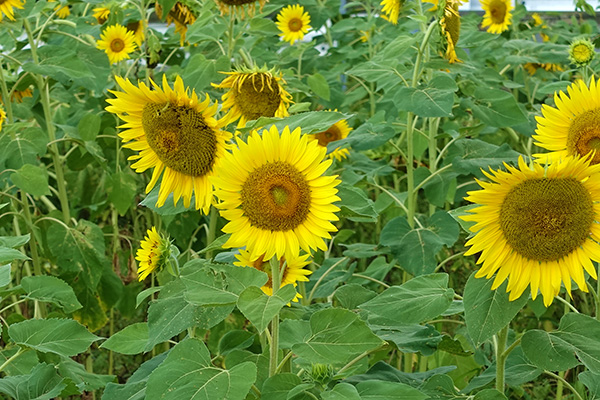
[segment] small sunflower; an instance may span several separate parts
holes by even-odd
[[[465,244],[471,247],[464,255],[471,255],[481,252],[477,264],[484,263],[475,276],[490,278],[497,273],[492,287],[493,291],[508,278],[507,290],[511,301],[520,297],[526,288],[530,285],[532,298],[536,298],[539,290],[546,306],[550,305],[563,284],[570,296],[572,279],[580,289],[587,292],[584,270],[596,280],[597,274],[591,260],[600,261],[600,209],[600,165],[590,165],[590,157],[566,157],[545,167],[535,162],[530,167],[519,157],[519,168],[505,165],[509,172],[499,171],[483,172],[492,182],[479,182],[481,190],[469,192],[466,199],[480,206],[470,210],[472,214],[460,218],[477,223],[469,229],[476,234]]]
[[[596,164],[600,163],[600,87],[593,77],[589,86],[582,79],[572,83],[567,89],[567,94],[562,91],[555,95],[555,101],[556,107],[542,105],[542,116],[536,117],[537,123],[536,134],[532,137],[537,141],[533,143],[551,152],[533,155],[543,163],[554,162],[569,156],[578,155],[583,156],[595,151],[591,163]]]
[[[144,35],[145,21],[141,20],[143,21],[135,21],[131,22],[126,25],[126,28],[128,32],[132,32],[134,36],[134,40],[137,46],[139,47],[141,46],[143,42],[145,37]]]
[[[170,255],[170,242],[158,233],[155,227],[153,227],[147,231],[147,236],[141,241],[140,246],[136,253],[136,259],[139,263],[138,271],[139,281],[143,280],[154,271],[162,268],[167,265]]]
[[[483,19],[482,27],[487,28],[487,32],[495,34],[499,34],[507,30],[509,25],[511,25],[511,21],[512,17],[511,12],[513,8],[512,0],[481,0],[481,4],[482,8],[485,12]]]
[[[22,103],[24,98],[29,97],[33,97],[33,93],[31,89],[29,88],[24,89],[26,90],[14,90],[10,97],[12,102],[13,101],[14,101],[18,103]],[[0,101],[3,101],[1,94],[0,96]]]
[[[59,4],[54,9],[54,11],[57,11],[56,14],[58,18],[63,19],[67,18],[70,14],[70,6],[68,5],[63,6]],[[58,0],[48,0],[48,2],[53,3],[57,1]]]
[[[25,1],[21,0],[2,0],[0,3],[0,20],[1,22],[4,14],[9,20],[13,21],[15,20],[14,15],[14,9],[23,9]]]
[[[533,22],[534,26],[538,26],[542,29],[546,29],[548,28],[541,17],[538,13],[534,13],[531,15]],[[543,41],[549,41],[550,37],[546,34],[542,32],[540,35],[541,36]]]
[[[381,17],[395,25],[397,24],[401,6],[404,2],[404,0],[382,0],[380,4],[382,7],[382,13]]]
[[[174,205],[183,197],[184,207],[189,207],[194,194],[196,208],[208,214],[213,198],[213,188],[208,178],[212,174],[217,161],[225,154],[231,134],[220,129],[226,124],[223,120],[216,121],[217,102],[211,105],[209,95],[201,103],[195,91],[185,88],[181,77],[177,76],[172,90],[169,85],[164,75],[162,88],[152,81],[153,90],[141,82],[138,88],[128,80],[116,76],[116,81],[123,91],[110,91],[117,97],[106,101],[111,104],[106,110],[119,116],[126,123],[121,127],[128,128],[118,134],[127,143],[122,146],[140,152],[128,158],[136,161],[131,167],[139,173],[154,167],[151,180],[146,188],[146,194],[154,187],[162,174],[157,206],[162,207],[170,193],[174,194]]]
[[[190,7],[181,2],[176,2],[166,17],[167,26],[174,22],[175,26],[175,32],[180,34],[180,45],[184,46],[187,30],[187,26],[193,24],[196,20],[196,16]],[[155,10],[158,17],[162,20],[162,8],[158,2],[155,5]]]
[[[445,4],[443,14],[440,19],[440,23],[442,36],[442,42],[445,49],[444,54],[449,63],[461,62],[457,56],[455,48],[460,36],[461,19],[458,8],[461,4],[461,0],[447,0]]]
[[[268,0],[215,0],[218,7],[220,9],[221,15],[226,15],[232,13],[234,16],[237,12],[243,18],[245,14],[252,18],[255,13],[256,7],[256,3],[258,3],[261,13],[264,5]]]
[[[371,31],[360,30],[361,35],[360,38],[361,42],[366,43],[364,42],[368,42],[371,36]]]
[[[277,16],[277,21],[276,25],[281,32],[283,32],[278,35],[283,38],[283,40],[288,42],[292,45],[297,41],[302,40],[305,34],[311,29],[310,22],[310,15],[304,11],[304,7],[297,4],[295,5],[290,5],[283,8]]]
[[[571,62],[579,67],[584,67],[588,65],[594,59],[595,55],[595,47],[589,39],[579,39],[570,44],[569,51],[569,59]]]
[[[105,51],[112,65],[113,64],[125,59],[129,59],[129,54],[134,51],[136,47],[135,40],[133,33],[127,31],[126,27],[116,24],[107,27],[101,35],[101,40],[97,40],[97,48]]]
[[[308,276],[313,272],[303,267],[311,263],[310,254],[305,254],[297,257],[286,259],[280,259],[280,268],[282,268],[285,260],[285,267],[281,281],[280,288],[291,283],[295,288],[298,281],[309,282]],[[266,284],[261,287],[262,291],[271,297],[273,293],[273,286],[271,268],[269,259],[265,260],[263,256],[259,256],[255,261],[250,258],[250,253],[246,250],[240,250],[240,254],[235,256],[239,260],[233,265],[244,267],[251,267],[264,272],[268,275],[268,280]],[[292,301],[297,302],[301,296],[298,292]]]
[[[0,133],[2,130],[2,126],[6,120],[6,114],[3,108],[0,105]]]
[[[329,143],[346,138],[352,129],[349,126],[347,120],[340,120],[324,131],[314,134],[309,135],[309,139],[318,141],[319,146],[326,148]],[[327,155],[332,159],[334,158],[340,161],[348,156],[350,150],[338,147]]]
[[[222,97],[222,104],[223,110],[229,110],[227,118],[231,122],[239,119],[238,128],[244,127],[248,121],[255,120],[261,117],[285,117],[289,115],[288,110],[291,101],[291,96],[282,85],[286,83],[280,74],[266,68],[248,68],[240,67],[232,72],[221,72],[228,75],[220,84],[212,84],[214,88],[229,89]]]
[[[108,19],[110,14],[110,9],[105,7],[98,7],[93,9],[93,15],[97,20],[100,25],[104,24]]]
[[[527,70],[530,75],[534,75],[539,68],[541,68],[547,71],[553,72],[560,71],[564,71],[564,69],[561,65],[552,63],[541,63],[543,64],[535,63],[526,63],[523,67]]]
[[[224,157],[213,179],[217,196],[221,201],[218,207],[222,216],[230,221],[223,228],[223,232],[232,234],[223,247],[245,247],[250,253],[250,259],[254,260],[261,256],[267,261],[275,255],[279,258],[294,259],[298,257],[300,247],[308,253],[315,249],[327,250],[324,238],[331,238],[329,233],[338,230],[330,221],[339,220],[335,214],[340,208],[332,203],[340,200],[335,187],[340,183],[336,176],[322,176],[333,161],[323,160],[326,150],[318,145],[317,141],[309,141],[307,135],[301,135],[300,127],[290,133],[289,127],[285,127],[280,135],[276,127],[272,126],[269,130],[263,130],[262,136],[256,131],[252,132],[246,144],[238,138],[238,147]]]

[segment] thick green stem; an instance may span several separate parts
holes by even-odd
[[[4,105],[5,106],[8,120],[9,123],[13,123],[14,119],[12,109],[12,105],[10,100],[9,93],[6,83],[4,75],[4,71],[2,67],[2,63],[0,61],[0,88]]]
[[[270,354],[269,373],[269,377],[275,375],[277,372],[278,365],[279,335],[279,313],[277,313],[271,322],[271,331]],[[275,255],[270,261],[273,295],[275,295],[281,286],[280,266],[280,262]]]
[[[34,230],[34,225],[32,219],[31,213],[29,209],[29,204],[27,196],[25,192],[22,190],[20,190],[23,208],[23,212],[27,225],[30,235],[29,247],[31,254],[34,267],[34,274],[37,276],[42,275],[42,269],[37,247],[37,242]]]
[[[505,364],[508,353],[505,352],[509,326],[508,325],[497,333],[496,354],[496,389],[502,393],[504,393],[505,379]]]
[[[233,52],[235,43],[234,42],[234,34],[233,36],[234,30],[235,14],[232,10],[230,13],[230,18],[228,28],[228,41],[227,54],[228,60],[232,60],[231,59]]]
[[[570,384],[562,377],[549,371],[544,371],[544,375],[545,374],[554,378],[559,382],[563,382],[561,383],[570,390],[578,400],[584,400],[583,398],[574,387]]]
[[[207,237],[207,241],[206,245],[208,246],[215,240],[217,224],[218,220],[218,213],[215,207],[211,207],[210,213],[208,230]],[[206,259],[209,260],[212,258],[212,250],[206,251]]]

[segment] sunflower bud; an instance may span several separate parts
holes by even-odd
[[[595,55],[595,50],[594,46],[588,38],[575,40],[570,46],[569,49],[569,59],[571,62],[579,67],[583,67],[588,65],[594,59]]]

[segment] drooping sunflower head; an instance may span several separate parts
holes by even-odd
[[[93,9],[93,15],[96,19],[100,25],[104,24],[108,19],[110,15],[110,8],[102,7],[97,7]]]
[[[579,39],[572,42],[569,48],[569,59],[571,62],[579,67],[584,67],[588,65],[594,59],[595,55],[595,48],[591,41],[586,38],[582,38],[584,39]]]
[[[383,0],[379,3],[382,7],[382,13],[381,17],[395,25],[398,21],[400,10],[405,0]]]
[[[297,282],[301,281],[308,282],[309,280],[308,275],[312,274],[312,271],[304,268],[307,265],[311,263],[310,255],[306,254],[286,259],[284,258],[280,259],[280,269],[284,268],[280,287],[291,284],[296,288]],[[252,267],[266,273],[268,277],[267,283],[261,287],[262,291],[271,297],[273,293],[273,287],[271,267],[269,260],[261,256],[254,260],[251,259],[249,250],[240,250],[240,253],[235,256],[238,261],[234,262],[234,265],[244,267]],[[302,296],[298,292],[292,301],[297,302]]]
[[[278,35],[283,38],[283,40],[288,42],[292,45],[297,41],[302,40],[305,34],[311,29],[310,22],[310,15],[304,11],[304,7],[297,4],[294,4],[283,8],[277,16],[277,21],[276,25],[281,32],[283,32]]]
[[[526,63],[523,67],[530,75],[534,75],[539,68],[541,68],[547,71],[553,72],[560,71],[564,71],[564,69],[561,65],[552,63],[541,63],[543,64],[535,63]]]
[[[340,120],[324,131],[309,135],[309,139],[316,140],[321,147],[327,148],[329,143],[347,138],[348,135],[352,129],[346,120]],[[350,150],[338,147],[329,153],[328,157],[332,159],[334,158],[340,161],[348,156]]]
[[[546,306],[550,305],[563,284],[570,296],[572,279],[582,291],[587,291],[584,270],[596,280],[597,276],[591,260],[600,261],[600,209],[600,165],[590,165],[590,157],[567,157],[545,167],[537,163],[529,166],[520,157],[519,168],[506,165],[507,171],[484,172],[491,182],[480,182],[481,190],[469,192],[467,199],[479,206],[470,210],[471,214],[460,218],[476,223],[469,229],[476,234],[466,244],[471,247],[464,255],[470,255],[481,252],[477,264],[483,264],[476,276],[490,278],[497,273],[492,287],[493,291],[508,278],[509,300],[519,298],[527,287],[531,287],[532,299],[536,298],[539,290]]]
[[[255,13],[256,7],[256,3],[258,3],[261,13],[264,5],[268,0],[215,0],[216,3],[221,12],[221,15],[226,15],[232,13],[235,15],[238,14],[242,18],[246,15],[253,17]]]
[[[591,163],[596,164],[600,163],[600,88],[596,79],[592,78],[589,87],[582,79],[573,83],[567,88],[567,93],[561,91],[555,95],[555,108],[547,105],[542,105],[542,116],[536,117],[537,123],[536,133],[533,137],[536,145],[549,150],[549,153],[533,154],[541,163],[553,162],[566,157],[575,155],[584,156],[595,151]]]
[[[440,22],[442,38],[442,42],[444,49],[444,56],[448,61],[450,63],[461,62],[457,56],[455,48],[460,36],[461,19],[458,8],[462,2],[459,0],[446,0]]]
[[[222,97],[222,106],[224,110],[229,110],[227,117],[231,123],[239,118],[238,128],[244,127],[248,121],[255,120],[261,117],[285,117],[289,115],[288,110],[291,101],[291,95],[284,89],[285,81],[280,74],[266,68],[251,68],[239,67],[232,72],[221,72],[228,75],[220,84],[212,84],[215,88],[229,89]]]
[[[105,51],[111,63],[116,63],[125,59],[128,59],[131,52],[135,51],[136,47],[135,40],[133,33],[128,31],[124,26],[117,24],[107,27],[101,35],[101,39],[97,41],[97,48]]]
[[[27,88],[23,90],[14,90],[11,95],[10,97],[11,101],[14,101],[18,103],[22,103],[24,98],[29,97],[33,97],[33,93],[31,89]],[[0,96],[0,101],[4,102],[1,95]]]
[[[142,45],[143,42],[145,37],[144,34],[145,23],[144,19],[139,21],[135,21],[129,22],[126,26],[127,31],[133,33],[134,39],[135,42],[138,47]]]
[[[59,4],[54,9],[58,18],[63,19],[67,18],[70,14],[70,6],[68,5],[63,6]],[[53,3],[57,1],[58,0],[48,0],[48,2]]]
[[[261,256],[267,261],[275,255],[279,258],[294,259],[298,257],[300,247],[307,252],[317,249],[326,250],[324,238],[331,238],[329,233],[338,229],[330,222],[339,220],[335,213],[340,210],[334,203],[339,200],[335,186],[340,183],[336,176],[323,175],[333,161],[323,160],[326,150],[315,141],[309,141],[307,135],[301,135],[300,127],[291,132],[287,125],[280,134],[275,126],[263,131],[261,136],[256,130],[249,136],[247,144],[238,138],[238,147],[224,157],[213,179],[219,201],[220,214],[229,221],[223,228],[223,232],[232,234],[223,247],[245,247],[250,253],[250,259],[254,260]]]
[[[481,4],[482,8],[485,12],[483,19],[482,27],[487,28],[487,32],[495,34],[499,34],[507,30],[512,21],[511,22],[512,16],[511,12],[513,8],[512,0],[481,0]]]
[[[166,17],[167,26],[174,22],[175,26],[175,32],[180,34],[180,45],[184,46],[187,30],[187,26],[193,24],[196,20],[196,16],[193,10],[187,5],[181,2],[176,2]],[[155,5],[155,10],[158,17],[162,20],[163,12],[161,5],[157,2]]]
[[[154,167],[152,177],[146,188],[147,193],[155,186],[162,174],[162,178],[156,206],[161,207],[172,192],[174,205],[182,198],[185,207],[190,207],[192,196],[195,196],[195,207],[208,214],[213,198],[213,188],[209,180],[218,161],[225,154],[231,134],[222,130],[226,121],[215,119],[218,103],[211,104],[208,94],[203,102],[199,100],[195,91],[185,88],[181,77],[177,76],[173,90],[169,85],[164,75],[162,88],[152,81],[153,90],[141,82],[138,88],[128,80],[116,77],[117,82],[123,91],[110,91],[117,97],[106,101],[111,104],[106,110],[119,116],[126,123],[120,127],[127,128],[118,134],[126,143],[122,146],[140,152],[128,159],[137,161],[131,167],[139,173]]]
[[[147,230],[147,234],[140,244],[140,248],[136,251],[136,259],[139,263],[138,270],[138,276],[139,282],[143,280],[154,271],[159,270],[165,267],[169,261],[170,253],[170,241],[159,234],[154,226],[153,228]]]
[[[2,130],[2,126],[6,120],[6,114],[1,105],[0,108],[0,133]]]
[[[9,20],[13,21],[15,20],[14,15],[14,9],[23,9],[25,1],[21,0],[2,0],[0,3],[0,20],[1,22],[4,14]]]

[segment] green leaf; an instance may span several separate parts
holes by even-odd
[[[461,174],[472,174],[478,176],[482,176],[481,169],[487,170],[492,169],[496,169],[502,166],[504,162],[509,163],[516,163],[519,153],[515,151],[505,142],[502,146],[498,146],[476,139],[458,139],[450,148],[448,152],[447,159],[452,160],[453,170]]]
[[[376,349],[385,343],[375,335],[358,316],[350,311],[342,309],[326,309],[314,313],[310,319],[311,336],[302,343],[298,343],[292,346],[292,351],[298,356],[306,359],[312,363],[344,364],[364,352]]]
[[[507,400],[507,397],[502,393],[495,389],[486,389],[479,392],[474,396],[473,400]]]
[[[8,333],[11,339],[17,344],[29,347],[44,353],[50,352],[68,357],[76,355],[83,352],[88,349],[91,344],[101,338],[91,333],[83,326],[74,320],[66,319],[33,319],[10,325],[8,329]]]
[[[79,122],[77,127],[79,135],[84,141],[94,141],[100,130],[101,124],[101,119],[99,115],[92,113],[88,113],[83,116]]]
[[[146,394],[146,400],[212,399],[235,400],[242,400],[246,398],[251,386],[256,379],[256,365],[251,362],[239,364],[228,370],[213,367],[210,360],[210,354],[204,343],[196,339],[186,339],[175,346],[164,361],[149,377]]]
[[[140,292],[136,297],[136,308],[147,298],[151,296],[153,294],[160,291],[162,288],[162,286],[154,286],[156,287],[151,287]]]
[[[353,115],[344,114],[339,112],[327,111],[314,111],[312,112],[307,112],[294,115],[285,118],[267,117],[261,117],[257,120],[249,123],[243,128],[238,129],[243,133],[249,132],[255,129],[268,129],[271,125],[275,125],[280,133],[288,125],[291,132],[300,126],[302,134],[310,134],[325,131],[338,121],[350,118]]]
[[[69,358],[63,358],[61,362],[56,366],[61,376],[68,378],[76,385],[79,390],[84,391],[88,391],[97,390],[105,387],[110,382],[115,381],[115,376],[111,375],[103,375],[98,373],[94,373],[86,371],[83,365]]]
[[[45,302],[50,302],[59,306],[67,313],[70,313],[81,308],[82,304],[78,300],[72,288],[67,283],[60,279],[52,276],[32,276],[30,277],[24,277],[21,282],[21,286],[25,290],[27,298],[33,299]]]
[[[414,325],[395,326],[394,329],[384,329],[376,331],[377,336],[386,341],[392,342],[397,346],[399,351],[407,353],[413,353],[420,352],[422,355],[427,356],[434,354],[437,349],[439,344],[442,340],[442,335],[430,325],[423,326],[414,324]]]
[[[227,283],[222,275],[217,273],[209,268],[203,268],[189,274],[182,275],[182,280],[186,287],[185,300],[192,304],[200,306],[209,305],[222,305],[235,304],[238,298],[236,294],[229,291],[226,288]]]
[[[341,198],[341,215],[353,221],[368,222],[374,222],[378,219],[378,214],[375,209],[373,201],[367,197],[363,190],[362,190],[350,185],[342,183],[337,187],[338,191],[337,195]]]
[[[231,330],[224,335],[219,342],[218,347],[218,353],[221,355],[226,355],[232,351],[237,350],[242,350],[247,348],[252,345],[256,336],[254,333],[244,330]]]
[[[472,108],[474,115],[487,125],[498,127],[509,127],[529,122],[527,118],[519,106],[512,93],[503,90],[477,87],[474,94],[474,101],[466,100],[467,104]]]
[[[14,260],[27,260],[30,258],[25,255],[19,251],[15,249],[4,247],[0,247],[0,265],[8,264]]]
[[[12,280],[11,275],[11,264],[0,265],[0,287],[4,287],[10,284]]]
[[[134,323],[115,333],[103,343],[100,347],[122,354],[132,355],[142,353],[145,349],[148,339],[148,323]]]
[[[339,302],[342,307],[350,310],[355,309],[360,305],[374,298],[377,294],[373,291],[366,288],[362,285],[355,283],[350,283],[352,284],[347,284],[340,287],[334,292],[334,298]]]
[[[46,169],[43,168],[36,165],[28,164],[24,164],[20,169],[13,173],[12,173],[10,177],[12,181],[17,187],[30,194],[36,197],[44,195],[49,195],[50,191],[48,183],[48,175]]]
[[[330,391],[322,392],[321,396],[323,400],[362,400],[357,390],[353,385],[346,383],[339,383]]]
[[[19,400],[50,400],[58,397],[66,386],[65,379],[58,375],[54,366],[44,363],[39,364],[27,375],[7,376],[0,380],[0,392]]]
[[[67,84],[72,80],[93,79],[94,75],[85,63],[78,57],[76,52],[67,46],[46,45],[39,48],[39,53],[42,59],[39,64],[28,62],[22,65],[23,70],[28,72],[50,77],[62,83]]]
[[[358,384],[356,388],[362,400],[423,400],[429,398],[429,396],[418,390],[406,384],[397,382],[377,381],[365,381]]]
[[[295,374],[289,373],[280,373],[266,379],[261,390],[261,400],[287,400],[289,392],[296,387],[302,384],[302,380]]]
[[[134,200],[137,194],[137,182],[135,177],[129,173],[122,171],[109,176],[106,182],[106,189],[110,201],[115,207],[121,216],[125,214],[134,203]]]
[[[433,274],[416,277],[399,286],[392,286],[373,299],[363,304],[359,308],[369,313],[369,323],[387,326],[393,326],[411,324],[417,324],[435,318],[444,312],[451,305],[454,295],[454,290],[448,287],[448,274]],[[389,310],[394,310],[393,314]]]
[[[454,102],[454,92],[458,89],[454,80],[446,74],[437,76],[429,83],[428,87],[421,87],[417,88],[409,87],[400,87],[396,92],[394,97],[395,103],[399,110],[412,112],[422,117],[447,117],[452,116],[452,109]]]
[[[13,140],[10,135],[4,134],[0,139],[0,165],[3,160],[7,168],[18,169],[27,164],[33,164],[35,165],[39,163],[38,157],[44,156],[46,153],[48,140],[45,132],[38,128],[21,126],[22,131],[18,131],[16,136]]]
[[[163,352],[143,363],[133,374],[128,380],[126,384],[122,384],[108,383],[103,393],[102,400],[145,400],[146,385],[150,375],[164,360],[169,352]]]
[[[269,323],[279,312],[279,311],[295,297],[297,293],[293,285],[286,285],[271,296],[264,293],[259,287],[253,286],[247,288],[241,293],[237,302],[237,306],[244,316],[252,323],[259,333],[263,332]]]
[[[595,374],[589,371],[585,371],[578,374],[577,379],[586,386],[589,391],[589,399],[594,400],[600,399],[600,374]]]
[[[309,86],[314,93],[328,102],[330,99],[330,90],[329,85],[326,79],[320,73],[316,73],[309,76],[307,80]]]
[[[10,376],[17,375],[26,375],[32,372],[33,368],[40,363],[37,353],[34,351],[24,351],[10,362],[6,364],[4,371],[6,375]],[[16,346],[8,347],[1,351],[0,352],[0,363],[4,364],[8,360],[21,350],[21,346]]]
[[[309,321],[301,320],[286,319],[280,323],[280,343],[279,341],[280,348],[287,349],[291,349],[294,344],[308,341],[311,336],[311,329]]]
[[[0,236],[0,247],[6,247],[15,248],[23,246],[29,242],[30,238],[30,234],[25,234],[27,235],[15,236]]]
[[[465,310],[465,320],[468,332],[477,347],[507,325],[523,307],[527,302],[529,295],[525,292],[520,298],[513,301],[509,301],[509,295],[506,291],[507,281],[495,290],[491,290],[493,279],[475,278],[475,273],[472,273],[465,286],[463,298]]]

